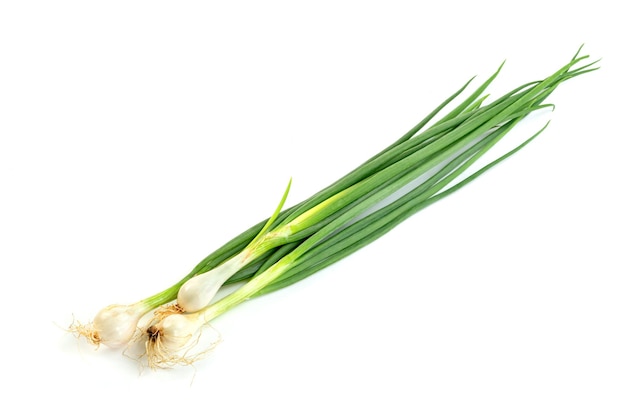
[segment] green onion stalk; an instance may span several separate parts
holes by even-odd
[[[148,312],[177,298],[175,309],[157,317],[146,331],[146,350],[149,364],[153,367],[161,367],[188,361],[180,352],[201,327],[245,300],[290,285],[343,258],[379,237],[416,212],[464,186],[494,165],[515,153],[538,135],[457,183],[451,184],[519,122],[532,112],[552,106],[542,103],[560,83],[568,79],[596,69],[590,64],[574,69],[575,65],[589,57],[579,55],[580,48],[572,60],[546,79],[525,84],[486,105],[484,92],[499,73],[502,67],[450,112],[426,129],[426,125],[468,86],[471,80],[453,94],[418,124],[397,141],[333,184],[292,208],[282,211],[291,182],[272,216],[236,237],[200,262],[185,278],[164,291],[131,305],[113,305],[101,310],[89,326],[80,325],[79,334],[87,336],[92,342],[121,347],[129,342],[134,334],[139,320]],[[247,279],[242,287],[217,302],[211,303],[218,289],[224,285]]]

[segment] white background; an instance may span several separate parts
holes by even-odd
[[[0,274],[5,302],[2,321],[2,416],[24,416],[39,410],[58,416],[237,416],[550,417],[626,417],[626,292],[623,155],[624,29],[616,1],[518,2],[385,2],[165,2],[7,1],[0,4]],[[212,323],[224,340],[210,356],[191,367],[156,372],[143,370],[116,350],[95,350],[64,332],[74,317],[85,322],[106,304],[134,302],[174,283],[205,255],[272,211],[290,175],[294,178],[289,204],[301,201],[391,143],[473,75],[481,83],[506,58],[504,72],[490,90],[494,96],[549,74],[568,61],[582,42],[592,58],[602,58],[601,70],[564,84],[550,97],[557,110],[534,117],[509,139],[518,142],[551,118],[551,125],[535,143],[460,192],[417,214],[385,237],[338,264],[294,286],[240,306]]]

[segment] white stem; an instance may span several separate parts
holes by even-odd
[[[195,312],[203,308],[209,304],[219,289],[227,280],[244,266],[250,254],[245,250],[211,270],[196,276],[187,281],[179,290],[177,300],[178,305],[186,312]]]

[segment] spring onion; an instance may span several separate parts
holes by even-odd
[[[537,137],[547,125],[522,144],[465,177],[461,178],[476,162],[522,120],[535,111],[554,107],[543,102],[562,82],[597,69],[594,62],[574,68],[589,56],[579,56],[580,48],[570,61],[547,78],[524,84],[488,104],[484,92],[501,71],[502,66],[462,102],[433,124],[436,115],[463,92],[472,80],[458,90],[400,139],[339,180],[303,202],[283,211],[290,183],[273,215],[239,235],[200,262],[187,276],[173,286],[155,295],[130,305],[112,305],[98,313],[91,324],[74,326],[73,330],[97,344],[101,343],[113,347],[126,345],[135,333],[139,322],[146,314],[175,300],[174,308],[159,311],[143,332],[146,355],[150,367],[163,367],[189,363],[188,347],[204,326],[244,301],[288,286],[343,258],[375,240],[418,211],[463,187],[497,164],[520,150]],[[245,280],[244,285],[221,299],[213,301],[217,292],[223,285]]]

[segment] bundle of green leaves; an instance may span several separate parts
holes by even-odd
[[[167,367],[178,364],[187,364],[194,360],[187,349],[204,325],[250,298],[278,290],[299,281],[336,262],[375,240],[418,211],[467,185],[492,167],[522,149],[542,132],[547,124],[531,137],[508,152],[468,174],[469,170],[518,123],[532,113],[553,106],[544,102],[562,82],[597,69],[594,62],[581,65],[589,56],[580,56],[580,48],[570,61],[545,79],[524,84],[488,103],[485,91],[498,75],[502,66],[463,101],[435,122],[435,117],[468,87],[470,80],[397,141],[334,183],[307,199],[283,211],[291,182],[272,216],[248,229],[206,257],[184,278],[161,292],[130,305],[110,305],[99,312],[90,324],[72,324],[72,330],[93,343],[116,347],[126,346],[139,333],[150,367]],[[236,282],[246,283],[221,299],[215,300],[216,293],[224,286]],[[141,329],[137,328],[140,320],[152,312],[154,317]]]

